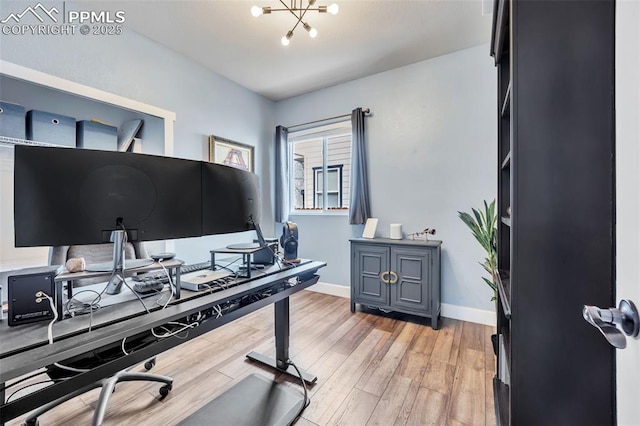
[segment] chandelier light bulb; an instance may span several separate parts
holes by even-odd
[[[251,9],[251,12],[252,16],[257,18],[258,17],[263,14],[263,10],[262,8],[257,6],[253,6]]]
[[[318,31],[302,20],[308,11],[314,11],[323,14],[329,13],[335,16],[339,11],[339,6],[335,2],[328,6],[324,5],[316,6],[317,0],[306,0],[308,6],[304,7],[304,0],[290,0],[290,4],[285,3],[285,0],[279,0],[284,8],[279,8],[273,9],[268,6],[263,7],[255,6],[251,7],[250,11],[253,17],[257,17],[275,12],[283,12],[292,14],[297,21],[291,30],[286,33],[281,39],[282,46],[288,46],[293,35],[293,32],[301,23],[311,38],[317,38]],[[317,6],[314,8],[310,7]]]
[[[303,25],[304,29],[308,32],[310,37],[312,38],[316,38],[318,33],[316,29],[312,27],[307,23],[303,23]]]
[[[283,46],[288,46],[290,43],[290,39],[292,38],[293,34],[292,30],[291,32],[290,30],[286,35],[282,37],[281,42]]]

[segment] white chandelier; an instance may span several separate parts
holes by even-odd
[[[278,12],[283,11],[291,13],[295,17],[296,22],[292,29],[283,36],[281,40],[282,45],[288,46],[295,30],[300,23],[301,23],[311,38],[317,37],[318,31],[309,25],[304,19],[305,16],[308,11],[316,11],[320,13],[329,13],[333,15],[337,14],[339,10],[339,6],[335,3],[328,6],[319,6],[313,8],[317,0],[308,0],[306,7],[303,7],[303,0],[290,0],[290,4],[288,6],[283,0],[279,0],[284,7],[285,8],[277,8],[253,6],[251,9],[251,13],[254,17],[258,17],[264,14],[269,14],[273,12]]]

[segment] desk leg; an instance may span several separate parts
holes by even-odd
[[[289,309],[289,298],[287,297],[274,304],[275,314],[275,330],[276,360],[253,351],[246,356],[248,358],[274,368],[284,373],[286,373],[294,377],[299,377],[294,367],[287,364],[289,357],[289,340],[290,332]],[[302,377],[307,383],[312,384],[317,381],[317,377],[311,374],[301,370]]]

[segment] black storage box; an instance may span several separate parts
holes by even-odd
[[[31,110],[27,112],[26,121],[26,135],[29,140],[54,144],[62,146],[76,147],[76,122],[75,118],[65,116],[37,110]]]
[[[118,131],[117,127],[107,125],[99,122],[83,120],[76,123],[76,146],[80,148],[103,150],[116,151],[118,147],[117,131]]]
[[[0,136],[4,136],[12,138],[25,139],[26,135],[25,108],[20,105],[15,104],[3,101],[0,101]]]
[[[37,297],[38,292],[42,292],[51,298],[59,320],[63,320],[61,299],[62,293],[62,282],[55,282],[58,266],[48,266],[44,267],[28,268],[19,270],[7,278],[8,290],[8,325],[13,326],[54,319],[54,314],[48,299],[43,296]]]

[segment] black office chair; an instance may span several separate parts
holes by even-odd
[[[24,420],[24,424],[31,426],[39,424],[38,417],[53,408],[69,400],[96,388],[102,388],[94,413],[93,426],[102,425],[110,395],[114,392],[117,383],[128,381],[151,381],[165,384],[158,391],[163,398],[169,393],[172,387],[173,379],[166,376],[142,372],[132,372],[128,369],[119,372],[112,376],[98,381],[47,404],[30,413]],[[89,355],[82,355],[47,367],[47,373],[53,380],[71,376],[104,363],[106,359],[121,355],[120,343],[118,343]],[[50,248],[49,257],[49,265],[59,265],[74,257],[84,257],[87,264],[107,262],[113,258],[113,244],[101,244],[99,245],[68,246],[54,247]],[[125,259],[142,258],[148,258],[144,245],[138,243],[127,243],[125,247]],[[77,281],[74,286],[88,285],[97,282],[105,282],[104,277]],[[145,362],[145,368],[149,371],[155,364],[155,358]]]

